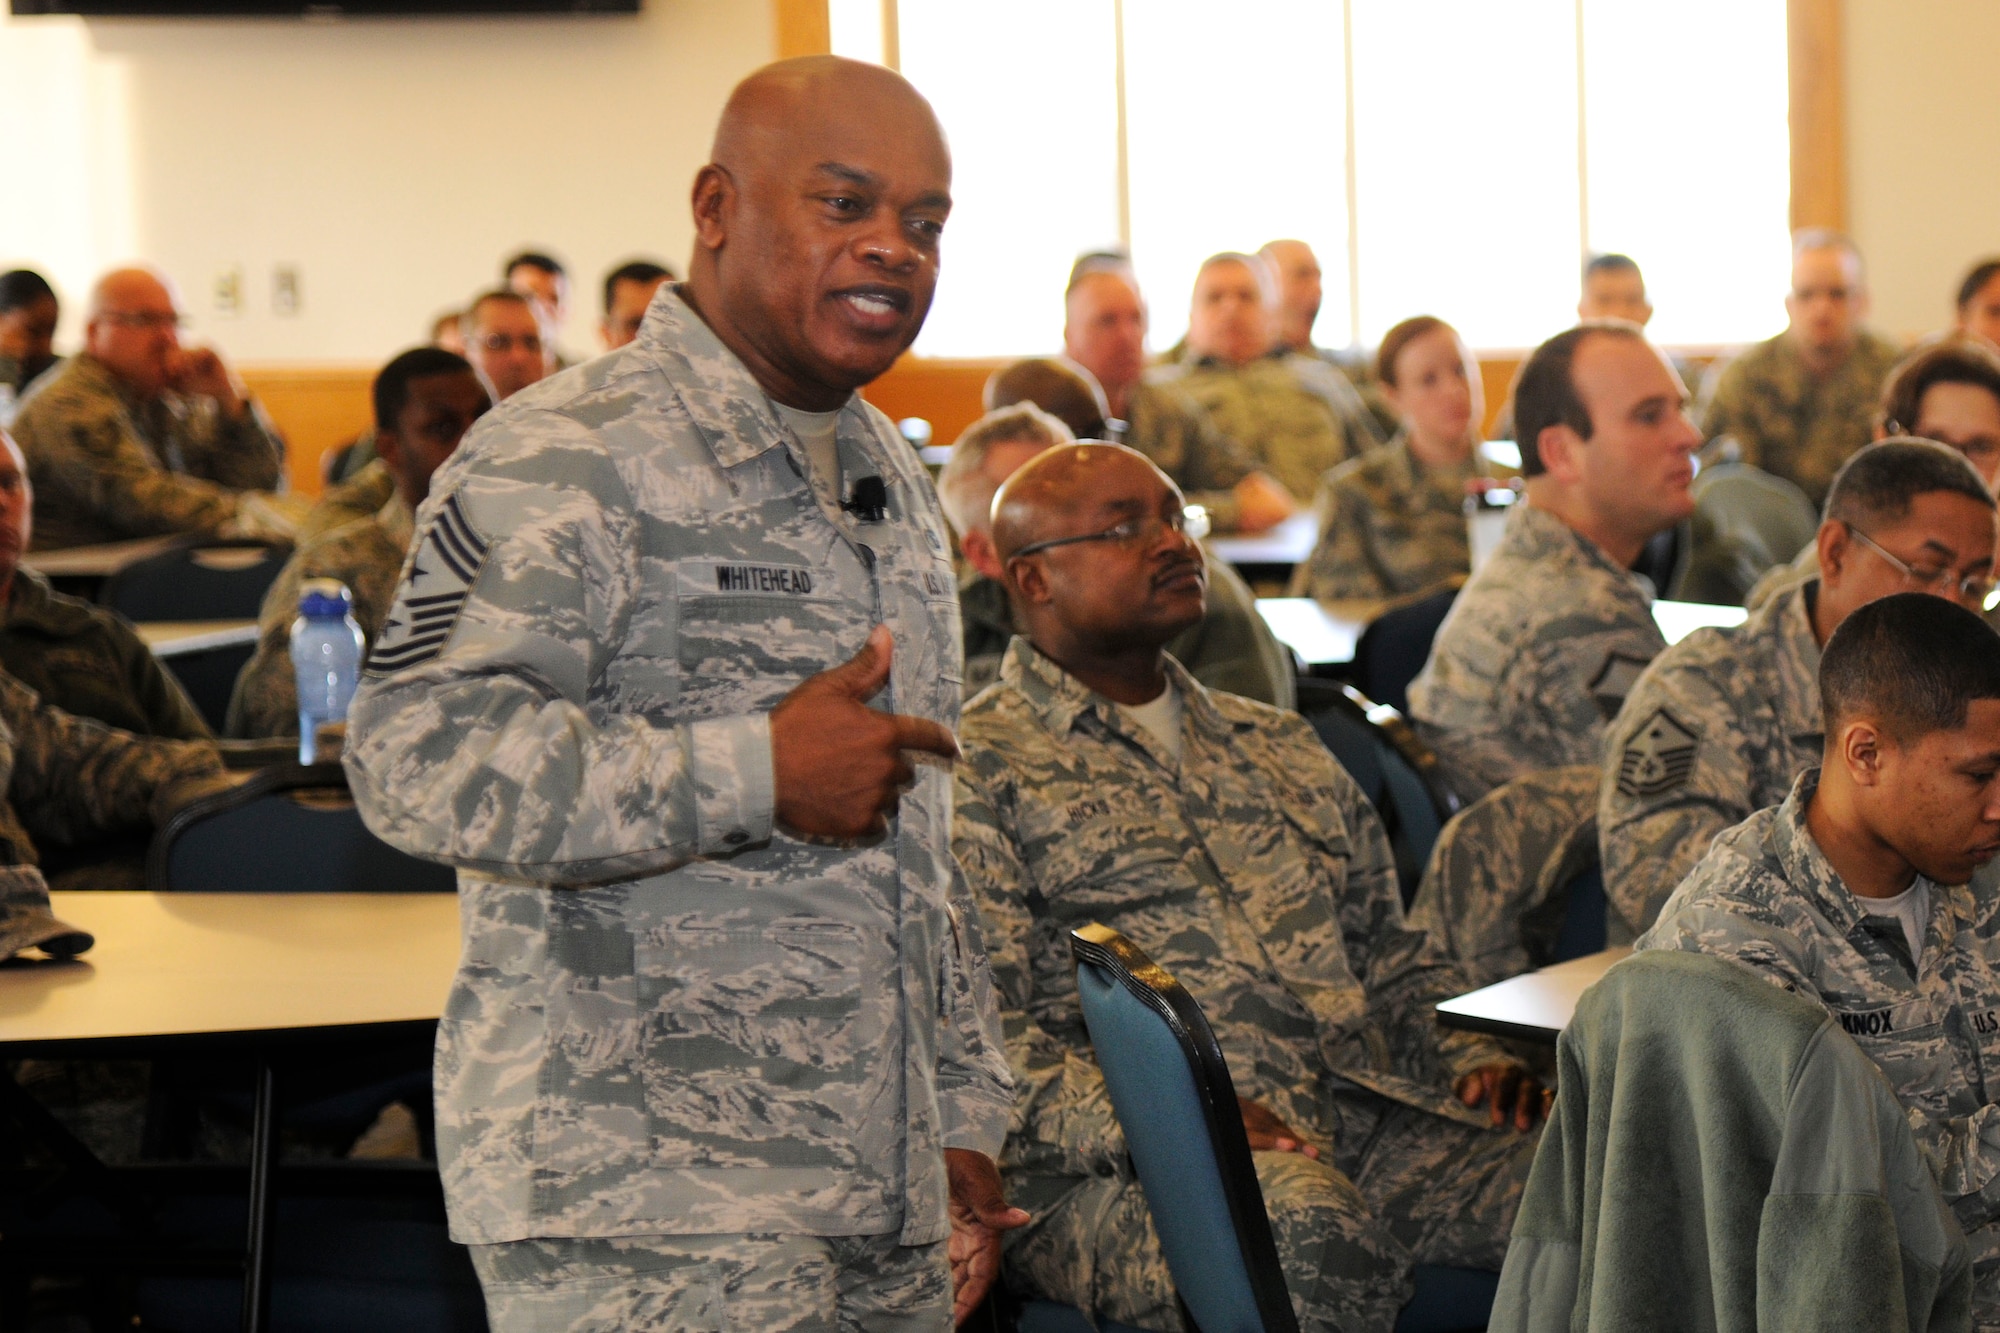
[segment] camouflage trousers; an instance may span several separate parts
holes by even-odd
[[[776,1234],[721,1234],[527,1240],[470,1247],[493,1333],[763,1333],[782,1330],[803,1333],[948,1333],[952,1325],[953,1290],[945,1243],[913,1247],[899,1245],[895,1235],[840,1237]]]
[[[1388,1333],[1412,1292],[1411,1269],[1416,1262],[1498,1270],[1540,1133],[1483,1130],[1399,1106],[1382,1115],[1352,1156],[1338,1152],[1334,1164],[1293,1153],[1255,1152],[1255,1167],[1296,1314],[1304,1333]],[[1173,1287],[1139,1183],[1128,1172],[1091,1178],[1009,1177],[1009,1199],[1035,1215],[1035,1222],[1008,1237],[1007,1282],[1023,1298],[1054,1300],[1090,1311],[1099,1319],[1167,1333],[1183,1330]]]

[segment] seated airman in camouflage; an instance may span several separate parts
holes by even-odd
[[[1513,469],[1486,461],[1478,453],[1485,397],[1477,361],[1451,326],[1432,316],[1418,316],[1395,325],[1383,338],[1378,354],[1380,390],[1402,415],[1403,427],[1389,445],[1328,472],[1318,501],[1320,536],[1312,556],[1296,570],[1291,592],[1337,606],[1346,614],[1369,620],[1397,604],[1417,600],[1463,582],[1471,568],[1465,504],[1468,493],[1480,480],[1514,476]]]
[[[1651,613],[1652,588],[1630,570],[1650,538],[1689,517],[1696,433],[1685,413],[1686,389],[1665,359],[1632,324],[1609,322],[1577,326],[1543,343],[1523,366],[1513,391],[1527,495],[1512,511],[1501,545],[1462,590],[1408,696],[1420,736],[1435,750],[1451,783],[1468,802],[1514,777],[1537,770],[1599,762],[1603,731],[1640,673],[1665,644]]]
[[[1065,294],[1064,356],[1096,378],[1106,397],[1108,416],[1125,424],[1121,441],[1145,455],[1182,488],[1190,501],[1208,509],[1213,530],[1221,532],[1261,532],[1287,518],[1297,507],[1288,491],[1239,445],[1224,436],[1204,410],[1178,387],[1145,381],[1147,310],[1128,259],[1116,254],[1089,254],[1074,264]]]
[[[258,648],[237,679],[224,730],[238,737],[290,736],[298,734],[297,692],[289,644],[303,583],[309,579],[335,579],[350,589],[354,617],[371,644],[382,634],[412,535],[415,508],[427,496],[432,475],[455,450],[464,433],[492,405],[486,390],[465,359],[434,347],[421,347],[399,354],[378,373],[373,385],[377,463],[395,482],[395,488],[375,513],[326,526],[314,521],[320,509],[307,517],[319,534],[301,543],[267,593],[260,612]],[[345,510],[359,478],[323,502]]]
[[[84,351],[51,371],[22,406],[14,427],[37,492],[36,539],[40,547],[65,547],[171,533],[284,539],[290,535],[305,504],[271,494],[283,484],[283,444],[218,354],[207,348],[182,348],[176,334],[182,317],[166,282],[146,269],[125,269],[106,274],[91,291]]]
[[[1802,773],[1781,805],[1761,811],[1717,839],[1638,942],[1640,949],[1682,949],[1729,958],[1826,1007],[1887,1076],[1973,1250],[1975,1324],[2000,1329],[2000,1076],[2000,979],[2000,884],[1986,867],[2000,850],[2000,637],[1972,613],[1941,598],[1904,593],[1881,599],[1853,612],[1828,640],[1818,671],[1826,740],[1820,766]]]
[[[1374,419],[1350,382],[1333,366],[1315,356],[1279,347],[1277,293],[1270,266],[1259,257],[1230,252],[1212,256],[1202,264],[1195,282],[1185,358],[1149,371],[1147,382],[1180,388],[1206,412],[1217,428],[1281,482],[1297,504],[1311,503],[1327,470],[1382,444]]]
[[[958,586],[965,654],[964,691],[968,698],[997,679],[1001,662],[1017,626],[993,543],[990,509],[994,494],[1017,469],[1045,449],[1071,441],[1064,423],[1026,403],[991,411],[962,433],[938,482],[941,504],[956,533],[968,571]],[[1203,685],[1290,709],[1296,702],[1294,671],[1287,648],[1278,642],[1256,611],[1253,592],[1226,564],[1204,555],[1210,585],[1205,615],[1169,642],[1168,649]]]
[[[1009,1279],[1020,1292],[1081,1306],[1098,1318],[1157,1329],[1180,1328],[1172,1286],[1079,1012],[1066,930],[1093,919],[1122,932],[1185,985],[1211,1020],[1230,1067],[1296,1311],[1305,1330],[1389,1330],[1408,1295],[1413,1261],[1497,1268],[1536,1141],[1540,1087],[1487,1038],[1438,1032],[1429,1005],[1463,986],[1456,968],[1403,919],[1390,847],[1369,803],[1299,716],[1204,688],[1162,648],[1201,614],[1205,581],[1199,548],[1183,529],[1182,496],[1141,454],[1116,446],[1081,443],[1045,452],[1009,480],[997,502],[994,538],[1026,629],[1009,647],[999,683],[970,702],[962,720],[954,848],[980,906],[1018,1095],[1002,1162],[1012,1196],[1035,1217],[1008,1245]]]
[[[1610,902],[1634,933],[1650,926],[1670,894],[1720,832],[1785,799],[1799,773],[1818,762],[1823,743],[1818,675],[1822,647],[1844,619],[1861,606],[1901,591],[1927,591],[1977,611],[1991,590],[1996,534],[1995,502],[1981,477],[1961,454],[1928,440],[1895,439],[1869,446],[1849,460],[1835,477],[1816,542],[1818,577],[1781,592],[1737,628],[1702,628],[1663,652],[1642,674],[1608,733],[1598,803],[1604,882]]]

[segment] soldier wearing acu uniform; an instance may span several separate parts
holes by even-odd
[[[998,1231],[1028,1219],[1002,1202],[994,1163],[1012,1102],[976,915],[950,853],[950,771],[909,753],[950,757],[959,696],[958,619],[949,553],[927,476],[884,416],[853,394],[912,342],[933,295],[951,168],[933,113],[907,83],[882,68],[822,57],[773,65],[736,88],[694,189],[696,252],[688,285],[659,291],[633,344],[524,391],[490,415],[433,479],[405,583],[352,709],[346,763],[370,826],[400,847],[460,865],[466,945],[436,1054],[438,1143],[455,1237],[471,1245],[496,1330],[861,1327],[942,1330],[979,1299],[998,1263]]]
[[[1468,802],[1516,776],[1536,770],[1599,762],[1603,730],[1646,665],[1665,645],[1651,614],[1651,589],[1629,570],[1648,539],[1690,514],[1691,453],[1699,440],[1683,411],[1685,390],[1672,368],[1633,325],[1611,323],[1579,326],[1542,344],[1523,367],[1515,391],[1527,500],[1515,507],[1499,548],[1459,595],[1423,671],[1409,688],[1410,709],[1422,738],[1436,751],[1452,784]]]
[[[158,278],[145,270],[120,270],[101,279],[92,295],[85,351],[59,366],[23,405],[14,427],[37,491],[37,545],[65,547],[171,533],[288,538],[305,504],[269,493],[283,483],[283,445],[213,350],[180,348],[175,331],[180,317],[171,294]]]
[[[1819,578],[1781,592],[1736,629],[1700,629],[1660,655],[1641,677],[1608,733],[1598,806],[1604,883],[1611,902],[1633,932],[1650,927],[1667,897],[1721,831],[1784,799],[1801,771],[1818,762],[1823,743],[1818,674],[1822,645],[1849,613],[1881,597],[1909,590],[1929,591],[1977,611],[1991,588],[1996,525],[1994,501],[1975,469],[1957,452],[1928,440],[1883,440],[1852,457],[1835,478],[1817,542]]]
[[[1369,803],[1298,716],[1204,688],[1160,649],[1202,609],[1202,561],[1180,524],[1180,494],[1135,452],[1100,444],[1051,449],[1017,473],[999,497],[996,538],[1027,627],[1008,650],[1000,682],[967,705],[954,846],[981,904],[1019,1095],[1004,1160],[1013,1193],[1038,1219],[1009,1244],[1010,1283],[1025,1293],[1081,1306],[1096,1317],[1149,1328],[1178,1328],[1172,1285],[1081,1021],[1066,930],[1093,920],[1123,932],[1190,990],[1214,1025],[1231,1069],[1295,1308],[1306,1330],[1388,1330],[1408,1293],[1411,1261],[1493,1267],[1499,1258],[1536,1140],[1525,1132],[1539,1114],[1540,1088],[1484,1037],[1438,1034],[1429,1004],[1463,988],[1457,969],[1402,917],[1391,852]]]
[[[1985,866],[2000,850],[2000,638],[1973,613],[1938,598],[1899,593],[1854,611],[1828,641],[1819,671],[1827,737],[1822,766],[1803,773],[1782,805],[1761,811],[1717,839],[1636,947],[1688,950],[1730,958],[1825,1006],[1887,1076],[1973,1250],[1975,1321],[1981,1329],[2000,1328],[2000,1089],[1986,1071],[2000,1067],[2000,883]]]
[[[260,610],[258,645],[236,681],[224,730],[234,737],[271,737],[298,734],[296,679],[290,655],[290,629],[297,616],[301,589],[307,579],[333,579],[348,587],[353,615],[371,644],[382,634],[413,533],[414,507],[427,496],[432,474],[455,449],[470,425],[492,405],[485,388],[465,359],[437,348],[421,347],[399,355],[378,374],[373,389],[379,467],[396,481],[395,488],[373,513],[326,525],[321,510],[330,504],[343,514],[358,488],[352,480],[307,516],[317,534],[302,541],[268,591]]]
[[[1738,444],[1740,460],[1798,484],[1816,504],[1822,502],[1839,464],[1872,439],[1873,413],[1884,382],[1899,357],[1898,348],[1859,326],[1868,304],[1860,256],[1850,240],[1831,232],[1805,231],[1795,237],[1792,288],[1785,301],[1792,322],[1786,331],[1710,371],[1701,426],[1706,440],[1727,436]]]
[[[1311,503],[1327,470],[1382,444],[1373,419],[1351,383],[1335,368],[1315,357],[1276,347],[1276,296],[1267,264],[1253,256],[1225,253],[1206,260],[1196,278],[1186,360],[1155,367],[1147,382],[1180,390],[1196,403],[1222,433],[1242,447],[1300,503]]]

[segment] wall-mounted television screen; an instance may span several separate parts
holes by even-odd
[[[370,16],[637,13],[642,0],[10,0],[13,15],[77,15],[103,17],[226,17],[281,16],[316,18],[366,17]]]

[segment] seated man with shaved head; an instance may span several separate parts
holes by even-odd
[[[1080,1016],[1066,930],[1093,919],[1123,933],[1186,986],[1211,1020],[1231,1069],[1295,1309],[1305,1330],[1389,1330],[1408,1295],[1413,1262],[1497,1268],[1537,1140],[1540,1087],[1490,1039],[1438,1031],[1429,1006],[1463,986],[1456,968],[1402,913],[1391,851],[1373,808],[1299,715],[1203,688],[1163,647],[1202,617],[1206,582],[1200,549],[1183,528],[1183,496],[1144,456],[1115,445],[1077,444],[1049,449],[1017,471],[997,497],[993,540],[1025,631],[1009,647],[999,683],[966,705],[953,847],[979,902],[1018,1093],[1003,1162],[1012,1197],[1035,1216],[1008,1244],[1008,1282],[1020,1292],[1084,1307],[1097,1318],[1149,1328],[1178,1328],[1174,1290]]]
[[[148,269],[123,269],[102,277],[90,295],[84,350],[48,375],[21,409],[13,430],[27,458],[36,492],[36,545],[44,549],[175,533],[288,539],[305,505],[271,495],[283,482],[283,444],[215,350],[182,347],[177,333],[183,318],[168,284]]]
[[[956,533],[969,574],[958,586],[965,645],[964,689],[968,698],[997,679],[1003,654],[1018,628],[1005,586],[1004,571],[994,549],[990,507],[996,491],[1020,466],[1047,448],[1072,442],[1064,423],[1026,402],[989,412],[961,434],[938,481],[941,504]],[[1201,620],[1172,639],[1167,650],[1204,685],[1291,709],[1296,701],[1295,677],[1290,655],[1256,611],[1254,593],[1226,563],[1205,556],[1209,582],[1208,607]]]

